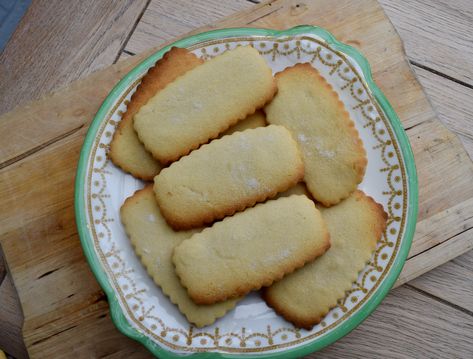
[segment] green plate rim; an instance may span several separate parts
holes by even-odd
[[[400,146],[406,169],[408,191],[409,195],[408,199],[406,227],[403,240],[396,258],[389,273],[372,296],[360,309],[339,326],[320,338],[294,348],[263,354],[239,354],[208,352],[185,354],[184,356],[197,359],[210,358],[235,358],[239,357],[252,358],[287,358],[300,357],[321,349],[341,338],[358,326],[380,303],[392,287],[399,275],[407,257],[412,241],[416,225],[418,209],[418,183],[413,153],[407,136],[397,115],[385,96],[373,80],[370,66],[366,58],[355,48],[337,41],[333,35],[323,28],[307,25],[300,25],[287,30],[278,30],[255,28],[231,28],[215,30],[201,33],[179,40],[161,49],[147,58],[129,72],[112,90],[104,101],[94,118],[89,128],[82,147],[75,180],[75,212],[77,228],[84,253],[97,280],[107,296],[109,302],[112,321],[123,334],[141,343],[154,355],[161,358],[183,358],[181,354],[171,352],[161,346],[131,327],[124,315],[103,270],[93,247],[93,242],[87,227],[84,184],[88,157],[98,129],[105,115],[109,112],[117,98],[134,80],[137,76],[145,71],[164,55],[172,46],[183,47],[188,47],[201,42],[222,38],[244,36],[292,36],[307,33],[315,35],[323,39],[333,48],[344,53],[357,62],[361,69],[367,84],[390,122]]]

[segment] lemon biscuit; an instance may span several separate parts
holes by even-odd
[[[213,141],[175,162],[155,177],[154,188],[160,210],[169,223],[176,229],[184,229],[201,226],[214,220],[244,209],[284,191],[302,179],[304,171],[302,159],[296,142],[284,127],[271,125],[232,134]]]
[[[127,109],[118,125],[111,143],[109,155],[113,163],[131,174],[135,177],[145,180],[152,180],[156,174],[158,174],[162,167],[160,163],[147,151],[139,140],[137,135],[133,127],[133,117],[139,110],[143,106],[155,95],[167,85],[186,72],[204,62],[196,56],[185,49],[173,47],[157,62],[155,66],[151,67],[143,78],[135,93],[133,94],[127,107]]]
[[[327,206],[335,204],[347,197],[354,191],[363,178],[367,162],[365,150],[354,125],[337,94],[326,80],[309,63],[295,65],[275,75],[279,91],[272,102],[265,107],[268,123],[282,125],[289,129],[300,146],[305,166],[304,180],[310,192],[316,200]]]
[[[331,247],[324,255],[264,290],[263,296],[268,305],[272,307],[287,320],[299,327],[309,329],[322,320],[329,310],[337,305],[337,300],[342,299],[370,258],[386,226],[387,215],[380,204],[376,203],[372,198],[357,190],[348,198],[339,204],[329,208],[320,207],[320,210],[330,232]]]
[[[186,291],[181,285],[175,273],[173,264],[171,259],[174,248],[200,230],[176,232],[169,227],[160,213],[155,200],[152,187],[148,186],[127,199],[121,209],[121,219],[137,254],[153,280],[188,319],[192,323],[199,327],[212,324],[217,319],[235,306],[237,299],[206,306],[196,305],[189,297]]]
[[[173,260],[177,274],[193,301],[200,304],[209,304],[244,295],[250,291],[269,285],[308,262],[323,254],[330,246],[328,231],[320,213],[316,208],[313,202],[303,195],[293,195],[293,196],[272,200],[226,218],[183,242],[174,249]]]
[[[176,160],[210,139],[215,138],[229,127],[261,107],[273,97],[276,90],[276,85],[270,68],[256,49],[246,46],[230,50],[210,60],[181,76],[151,99],[138,112],[134,118],[134,127],[140,139],[153,156],[163,163],[168,163]]]
[[[246,118],[240,121],[236,124],[231,127],[223,133],[220,137],[222,137],[226,135],[230,135],[236,132],[241,132],[247,129],[251,129],[259,127],[263,127],[267,125],[265,118],[264,112],[263,113],[260,109]]]

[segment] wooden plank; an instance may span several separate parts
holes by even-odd
[[[473,251],[470,251],[444,264],[409,282],[409,286],[411,286],[454,304],[473,313]],[[471,232],[469,236],[473,235]]]
[[[22,337],[22,333],[21,328],[23,320],[22,310],[10,275],[7,275],[0,285],[0,319],[1,323],[0,328],[0,348],[18,359],[27,358],[28,356]]]
[[[125,49],[130,52],[135,54],[140,53],[152,47],[162,46],[161,45],[185,34],[196,28],[208,25],[214,23],[224,17],[233,14],[238,11],[252,7],[254,4],[246,0],[233,0],[229,1],[213,0],[198,0],[188,1],[160,0],[158,1],[151,1],[131,37]]]
[[[409,253],[409,258],[414,257],[444,242],[454,238],[456,236],[473,227],[473,197],[452,206],[444,211],[438,213],[423,220],[418,221],[416,228],[415,240],[413,241],[411,249]]]
[[[5,277],[7,272],[6,265],[4,258],[3,251],[0,245],[0,285],[1,285]]]
[[[468,152],[471,158],[473,158],[473,89],[454,82],[443,77],[413,65],[413,68],[420,82],[428,96],[441,121],[451,130],[457,134]]]
[[[473,350],[473,323],[470,315],[427,297],[407,287],[402,287],[392,291],[374,313],[354,331],[333,345],[315,354],[309,355],[308,358],[395,358],[465,358],[470,357]]]
[[[104,302],[99,306],[93,306],[75,313],[77,321],[66,326],[60,323],[60,327],[56,329],[52,328],[53,334],[29,343],[28,347],[28,351],[31,358],[58,358],[69,357],[74,354],[82,358],[106,358],[110,357],[125,358],[153,358],[150,354],[143,346],[120,333],[113,324],[109,315],[108,304]],[[36,330],[40,332],[44,329],[40,328]]]
[[[473,197],[473,188],[471,184],[473,177],[473,166],[471,160],[456,135],[449,131],[436,118],[422,123],[407,130],[408,136],[414,153],[419,183],[419,209],[418,222],[446,210],[467,199]]]
[[[74,167],[77,161],[85,130],[81,130],[38,152],[0,172],[0,196],[4,199],[9,191],[16,191],[18,203],[8,200],[3,208],[10,208],[9,216],[0,225],[0,242],[7,253],[12,253],[7,259],[12,268],[16,268],[13,275],[22,301],[23,309],[28,318],[23,329],[24,338],[32,357],[49,357],[71,352],[88,353],[93,357],[99,357],[117,353],[125,355],[129,353],[142,354],[147,352],[137,344],[120,334],[110,320],[107,300],[92,274],[84,257],[77,234],[74,219],[73,196]],[[34,203],[40,205],[41,211],[32,211],[28,209]],[[21,228],[13,225],[13,221],[23,222]],[[48,298],[44,302],[37,298]]]
[[[140,56],[136,56],[127,61],[108,68],[76,82],[69,86],[66,91],[59,91],[49,95],[40,100],[32,102],[0,117],[0,138],[2,138],[2,145],[0,149],[0,169],[74,133],[90,123],[94,115],[111,89],[127,72],[141,60]]]
[[[9,111],[17,105],[39,97],[76,79],[113,63],[147,4],[146,0],[128,0],[116,2],[112,0],[88,1],[37,0],[32,3],[6,47],[0,55],[0,72],[2,79],[0,83],[0,114]]]
[[[420,255],[411,258],[406,262],[402,271],[395,285],[399,286],[447,262],[464,253],[473,249],[473,229],[470,229],[456,236],[454,240],[448,240],[424,252]]]
[[[402,1],[392,0],[379,0],[403,40],[410,60],[428,67],[473,86],[473,8],[470,0],[458,0],[454,2],[447,0],[430,1],[426,0],[406,0]]]

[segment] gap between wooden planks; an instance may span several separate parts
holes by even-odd
[[[430,154],[443,152],[444,146],[454,146],[452,147],[458,146],[453,137],[451,138],[445,134],[449,132],[447,132],[443,129],[438,128],[435,122],[428,119],[433,118],[433,116],[430,116],[427,112],[423,112],[426,109],[423,109],[417,113],[413,113],[411,108],[411,113],[406,110],[398,110],[398,114],[399,112],[402,118],[401,112],[407,116],[409,115],[411,120],[413,119],[411,128],[408,132],[412,131],[415,128],[422,126],[424,126],[424,122],[426,123],[424,130],[433,130],[433,137],[423,138],[421,142],[420,137],[417,145],[423,142],[429,143],[435,140],[441,140],[436,143],[430,147],[422,148],[422,152],[428,151]],[[69,153],[69,146],[71,146],[76,150],[77,144],[80,146],[82,135],[83,137],[83,129],[79,126],[76,131],[72,132],[68,137],[54,137],[52,141],[49,144],[48,148],[42,147],[32,147],[30,154],[37,152],[37,154],[32,156],[34,159],[27,158],[23,161],[20,162],[20,164],[30,170],[34,169],[34,167],[31,167],[33,161],[40,159],[43,159],[42,165],[38,167],[38,172],[34,171],[38,180],[44,179],[44,174],[39,171],[41,168],[48,168],[48,164],[50,161],[54,161],[54,157],[48,157],[48,161],[44,161],[44,158],[42,158],[45,152],[49,152],[49,147],[54,147],[55,151],[60,151],[56,145],[62,144],[67,146],[65,148],[64,146],[58,147],[62,150],[64,150],[64,153]],[[429,208],[427,208],[424,214],[424,217],[428,217],[429,213],[441,213],[443,206],[449,208],[447,207],[451,204],[449,203],[436,204],[428,201],[424,203],[430,204]],[[52,215],[52,219],[51,224],[55,224],[57,216],[55,211],[49,212],[45,211],[48,215]],[[61,273],[59,272],[64,269],[60,268],[53,268],[51,275],[54,275],[54,273]],[[459,156],[459,162],[464,161],[460,150],[454,157]],[[78,142],[71,143],[65,140],[71,138]],[[47,235],[51,232],[49,230],[53,228],[48,228],[48,231],[42,232],[43,235]],[[412,85],[412,89],[413,93],[416,92],[415,84],[408,84]],[[16,232],[14,238],[21,237],[21,233]],[[29,172],[20,171],[24,176],[28,176]],[[36,199],[40,199],[42,198],[40,194],[36,193]],[[41,224],[38,219],[34,224],[37,226]],[[7,166],[4,170],[7,174],[10,172]],[[439,184],[435,183],[431,187],[435,189]],[[60,208],[60,210],[69,210],[69,207],[63,207],[65,208]],[[427,114],[426,118],[423,122],[421,117]],[[397,64],[393,64],[392,72],[396,70],[395,65]],[[422,104],[421,100],[415,98],[414,100],[419,101],[418,103]],[[80,139],[77,140],[76,133],[80,135]],[[40,256],[41,261],[47,258],[47,254],[45,258]],[[81,115],[85,118],[87,111]],[[429,156],[426,156],[425,159],[432,160]],[[28,223],[28,227],[31,228],[33,227],[30,227],[33,223]],[[58,167],[56,171],[60,171],[62,167]],[[30,218],[34,218],[34,214],[32,212]],[[71,170],[70,165],[65,170]],[[277,2],[274,2],[273,5],[282,2],[281,1]],[[445,220],[449,220],[448,216],[445,216]],[[53,185],[55,184],[59,186],[58,182],[54,182]],[[51,187],[42,187],[46,190]],[[47,278],[50,276],[45,276],[40,279]],[[51,169],[51,174],[56,172]],[[99,77],[94,79],[97,80],[102,78]],[[442,163],[445,162],[445,159],[442,159]],[[51,207],[55,204],[51,202]],[[17,167],[16,164],[11,167]],[[29,200],[26,196],[25,200]],[[61,184],[66,185],[66,182]],[[427,227],[428,222],[425,222]],[[74,120],[74,116],[70,116],[73,118]],[[87,124],[87,118],[85,122]],[[72,157],[67,159],[73,159]],[[21,180],[19,177],[17,180]],[[467,209],[470,207],[464,207]],[[42,218],[43,221],[46,218]],[[61,106],[58,107],[60,110]],[[19,153],[22,149],[20,148]],[[463,182],[461,185],[464,186]],[[61,237],[60,233],[58,236]],[[46,107],[46,112],[48,109]],[[33,262],[32,264],[37,263]],[[28,274],[31,276],[31,273]],[[428,122],[430,121],[430,125]],[[12,164],[13,162],[9,163]],[[64,165],[64,163],[61,164]],[[279,11],[282,9],[278,10]],[[21,152],[20,155],[21,157]],[[454,198],[457,199],[459,198]],[[55,323],[58,324],[60,323]]]

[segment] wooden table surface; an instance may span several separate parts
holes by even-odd
[[[54,0],[34,0],[30,8],[0,57],[0,114],[7,112],[16,106],[38,98],[94,71],[155,46],[194,29],[251,6],[259,1],[253,0],[98,0],[66,1]],[[349,335],[316,355],[323,358],[348,357],[473,357],[473,250],[392,291],[371,317]],[[403,40],[409,60],[441,120],[460,137],[471,157],[473,157],[473,6],[470,0],[447,1],[407,0],[381,0],[381,4]],[[7,267],[3,262],[0,248],[0,348],[16,358],[27,357],[21,338],[22,313]]]

